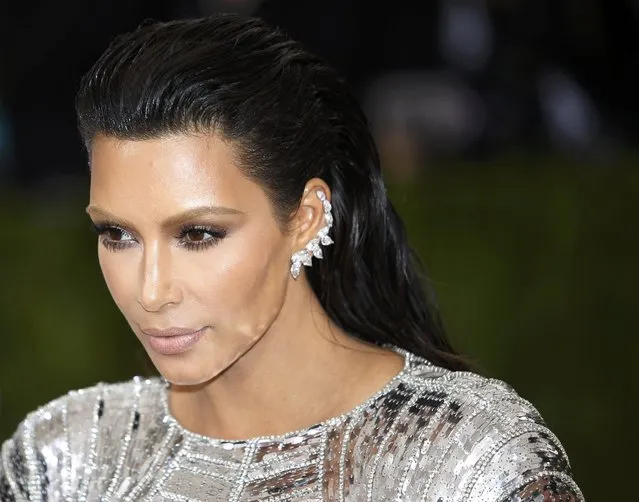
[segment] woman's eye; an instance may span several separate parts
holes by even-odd
[[[100,238],[101,243],[109,250],[117,250],[125,248],[135,241],[134,237],[128,232],[118,227],[108,225],[94,224],[93,228]]]
[[[210,228],[188,227],[190,228],[184,228],[180,233],[179,238],[185,248],[192,250],[203,250],[217,243],[226,236],[226,231]]]
[[[201,229],[194,229],[188,231],[185,236],[187,241],[192,242],[200,242],[212,237],[211,233],[205,230]]]
[[[121,229],[113,228],[109,228],[104,231],[103,235],[108,239],[112,241],[119,241],[128,240],[128,234]]]

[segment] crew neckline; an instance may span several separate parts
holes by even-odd
[[[392,350],[404,358],[403,368],[376,392],[352,409],[341,414],[303,428],[281,434],[273,435],[255,436],[244,439],[227,439],[208,436],[191,431],[182,425],[174,416],[169,406],[169,393],[170,383],[162,376],[163,388],[161,398],[165,422],[181,433],[185,438],[228,448],[239,446],[244,446],[250,443],[269,442],[284,442],[288,439],[313,431],[320,431],[327,427],[335,426],[358,414],[364,409],[371,406],[374,402],[392,390],[410,370],[412,361],[412,355],[409,351],[393,345],[384,346]]]

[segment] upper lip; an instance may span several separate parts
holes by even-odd
[[[146,328],[142,329],[142,332],[150,336],[159,337],[170,337],[191,335],[196,333],[202,330],[203,328],[196,329],[177,327],[173,327],[166,329]]]

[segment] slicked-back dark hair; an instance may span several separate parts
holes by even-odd
[[[450,369],[467,369],[466,363],[449,345],[418,260],[407,242],[404,227],[388,198],[381,173],[378,154],[365,117],[353,94],[331,67],[264,21],[222,13],[208,18],[144,24],[134,31],[117,37],[81,81],[76,104],[80,132],[88,151],[96,134],[134,141],[174,134],[216,132],[236,144],[244,173],[263,187],[271,201],[276,216],[284,226],[299,205],[306,182],[315,177],[323,179],[331,188],[334,219],[332,234],[335,245],[325,249],[326,258],[305,271],[315,294],[332,320],[349,334],[379,345],[392,344],[406,349]]]

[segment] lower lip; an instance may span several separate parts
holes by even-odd
[[[162,337],[158,336],[152,336],[144,334],[148,342],[148,344],[154,351],[164,355],[173,355],[185,352],[194,346],[204,334],[206,327],[200,330],[191,334],[186,335]]]

